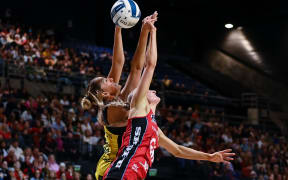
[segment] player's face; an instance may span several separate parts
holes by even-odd
[[[121,88],[121,86],[113,81],[113,78],[103,78],[101,85],[101,89],[105,92],[111,93],[110,94],[110,95],[117,96],[119,95]]]
[[[156,104],[157,105],[160,101],[161,99],[156,95],[156,91],[154,90],[149,90],[147,94],[147,98],[149,103],[152,104]]]

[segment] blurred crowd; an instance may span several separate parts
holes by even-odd
[[[22,25],[17,25],[10,23],[10,21],[5,21],[0,19],[0,57],[4,60],[10,64],[18,65],[18,67],[31,66],[38,67],[38,75],[45,79],[45,70],[57,70],[69,74],[76,72],[83,75],[96,75],[101,75],[101,71],[100,67],[95,63],[105,59],[111,60],[111,53],[107,51],[95,52],[91,53],[83,52],[79,52],[72,48],[64,48],[61,43],[56,40],[54,31],[52,29],[44,30],[39,30],[35,31],[30,27],[26,27]]]
[[[97,112],[94,108],[89,111],[83,111],[79,104],[79,97],[64,95],[47,97],[39,96],[35,98],[31,96],[24,90],[9,89],[1,88],[0,91],[0,138],[1,152],[0,157],[1,163],[0,176],[21,179],[42,177],[40,178],[53,177],[71,179],[81,175],[79,171],[75,171],[77,166],[77,162],[96,158],[100,151],[95,151],[98,145],[100,148],[104,142],[104,136],[103,128],[97,121]],[[179,144],[190,147],[210,153],[227,148],[232,148],[237,155],[232,163],[228,165],[220,164],[204,164],[208,167],[207,172],[213,180],[216,176],[220,179],[272,179],[287,180],[288,170],[288,146],[286,138],[280,135],[279,132],[268,131],[255,126],[249,126],[242,124],[231,124],[226,116],[224,112],[218,112],[214,109],[203,109],[198,106],[192,106],[187,109],[170,105],[168,108],[160,107],[157,112],[160,127],[167,136]],[[182,169],[191,168],[205,162],[177,159],[179,165]],[[156,156],[159,161],[163,158],[171,156],[167,151],[161,148]]]
[[[97,122],[96,114],[94,110],[85,113],[79,105],[78,100],[73,97],[62,96],[61,99],[55,96],[49,97],[44,97],[40,96],[35,98],[29,95],[25,90],[5,89],[0,88],[0,143],[1,147],[0,162],[1,166],[0,173],[0,178],[17,179],[43,178],[80,179],[81,174],[77,162],[94,158],[96,159],[94,150],[96,145],[103,146],[103,128]],[[87,174],[87,179],[92,175]]]
[[[270,131],[256,126],[240,124],[233,124],[225,116],[223,112],[218,113],[213,109],[205,109],[201,112],[196,107],[195,111],[191,108],[184,111],[180,108],[170,107],[166,109],[162,109],[161,115],[162,119],[161,127],[164,133],[170,138],[179,144],[206,152],[213,153],[213,152],[228,148],[232,148],[236,155],[235,160],[231,163],[227,165],[221,164],[208,163],[207,174],[209,174],[210,179],[238,179],[283,180],[288,179],[288,147],[287,138],[282,136],[280,132]],[[178,159],[179,165],[184,169],[188,167],[188,169],[197,166],[203,162],[199,162],[181,159]],[[168,152],[161,148],[161,154],[165,156],[171,156]]]

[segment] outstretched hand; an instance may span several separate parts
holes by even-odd
[[[152,15],[145,17],[142,21],[142,29],[151,31],[152,30],[156,29],[156,26],[155,28],[154,24],[157,20],[158,13],[156,10]]]
[[[216,152],[212,154],[211,155],[209,159],[209,161],[218,163],[220,162],[227,163],[225,164],[230,163],[228,162],[234,159],[231,157],[235,155],[235,153],[231,153],[232,149],[227,149],[225,150]]]

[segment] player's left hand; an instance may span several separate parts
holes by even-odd
[[[233,160],[235,160],[231,157],[235,155],[235,153],[231,153],[232,149],[227,149],[225,150],[216,152],[212,154],[211,155],[209,159],[209,161],[218,163],[221,162],[225,163],[229,163],[229,161]]]

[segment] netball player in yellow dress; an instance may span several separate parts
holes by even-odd
[[[105,136],[104,154],[101,157],[98,162],[95,175],[97,180],[101,180],[106,170],[116,157],[117,153],[122,141],[122,134],[125,132],[127,123],[129,106],[126,102],[128,94],[138,85],[145,60],[146,48],[149,34],[149,30],[151,27],[151,23],[154,23],[157,19],[157,11],[154,14],[143,19],[140,35],[135,53],[131,62],[130,72],[125,85],[121,91],[121,86],[118,84],[119,82],[125,60],[124,55],[121,28],[117,26],[115,27],[114,42],[112,64],[110,71],[107,78],[101,77],[97,77],[91,80],[87,89],[87,92],[81,103],[83,109],[90,109],[94,104],[98,109],[98,121],[104,126]]]

